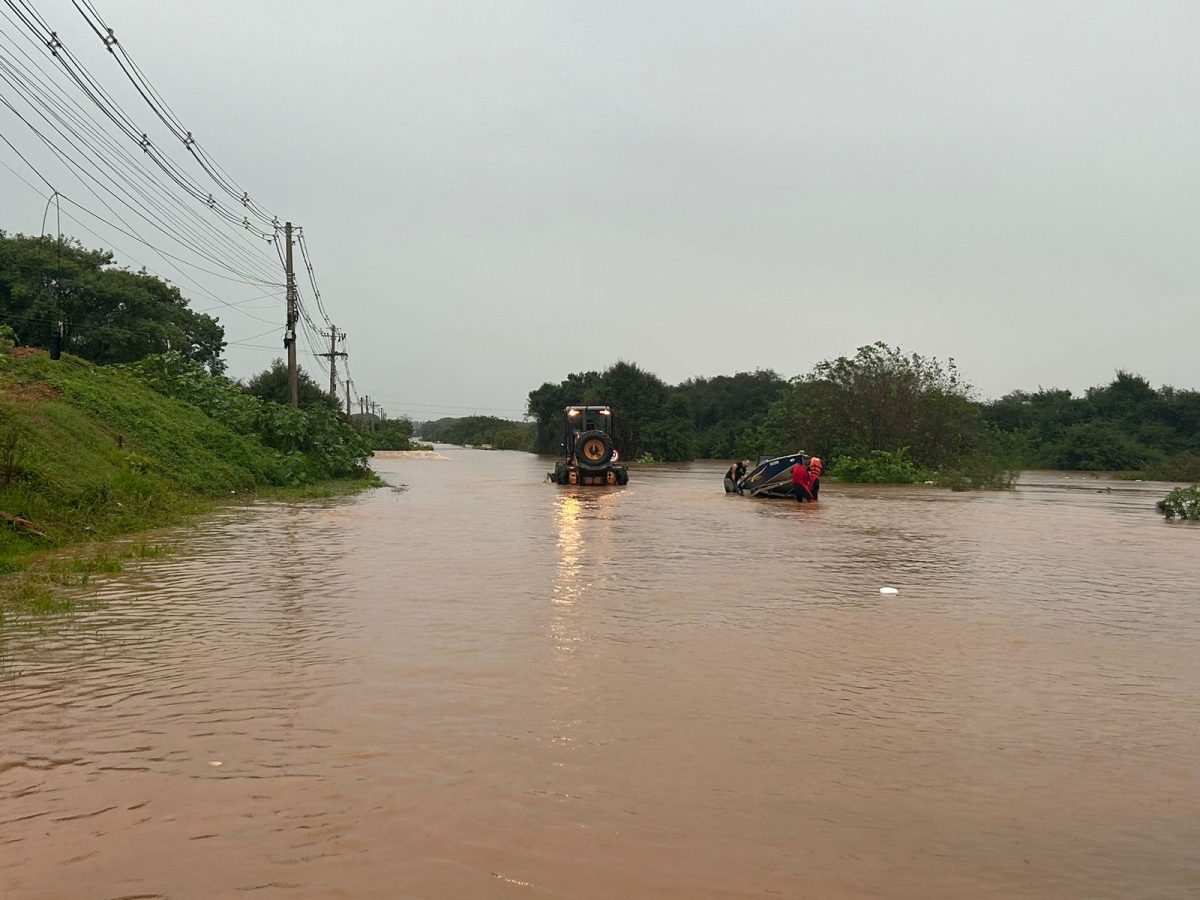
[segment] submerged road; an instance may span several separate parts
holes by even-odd
[[[103,584],[99,605],[71,617],[0,629],[0,899],[84,897],[495,898],[1196,898],[1200,891],[1200,530],[1162,522],[1152,507],[1166,487],[1034,473],[1012,493],[984,494],[827,484],[816,507],[723,495],[726,462],[633,469],[628,488],[561,488],[540,481],[551,464],[527,455],[445,448],[446,459],[377,459],[377,470],[397,486],[346,500],[228,510],[173,535],[181,550]]]

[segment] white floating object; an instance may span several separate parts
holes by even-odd
[[[896,595],[900,592],[897,588],[885,586],[879,589],[879,593],[882,595]]]
[[[223,765],[224,764],[220,761],[212,761],[211,760],[210,765],[216,767]]]

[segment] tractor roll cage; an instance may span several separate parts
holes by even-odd
[[[594,406],[569,406],[564,409],[565,431],[565,443],[567,447],[573,446],[575,434],[587,431],[600,431],[612,437],[612,414],[611,407],[600,405]]]

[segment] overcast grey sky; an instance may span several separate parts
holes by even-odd
[[[1041,385],[1082,389],[1130,368],[1157,383],[1197,388],[1197,246],[1200,241],[1200,4],[1189,2],[624,2],[451,2],[268,0],[95,0],[96,6],[159,91],[213,156],[269,209],[304,225],[329,315],[349,336],[351,369],[359,390],[417,418],[482,410],[519,416],[531,387],[624,358],[673,381],[764,366],[789,376],[876,339],[956,361],[984,397]],[[68,0],[30,0],[153,137],[156,124]],[[0,168],[1,228],[37,232],[45,202]],[[283,311],[269,301],[253,315],[222,314],[231,341],[259,336]],[[235,346],[228,355],[235,376],[262,369],[277,352]],[[41,165],[50,157],[0,108],[0,128]],[[0,144],[0,161],[22,165]],[[276,333],[248,343],[274,346]]]

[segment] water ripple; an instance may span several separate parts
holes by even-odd
[[[446,450],[447,461],[381,459],[381,472],[410,489],[307,505],[270,504],[225,512],[172,535],[180,550],[101,584],[96,605],[72,619],[0,632],[0,882],[5,900],[66,896],[357,896],[747,897],[760,896],[1185,897],[1200,881],[1200,779],[1193,760],[1200,733],[1196,529],[1164,526],[1152,511],[1161,486],[1032,474],[1013,493],[962,495],[927,489],[827,485],[817,507],[724,496],[719,463],[639,468],[627,489],[571,489],[542,484],[546,461],[523,455]]]

